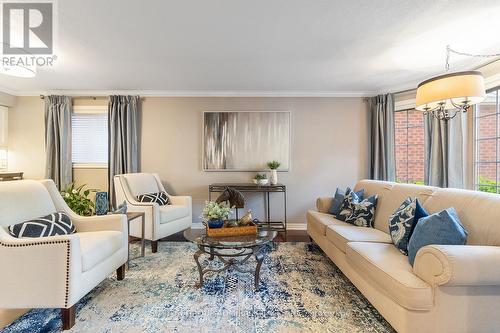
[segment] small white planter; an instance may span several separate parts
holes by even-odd
[[[256,180],[258,179],[253,179],[253,183],[255,184],[262,185],[267,185],[269,181],[268,179],[264,179]]]
[[[270,171],[270,184],[272,185],[276,185],[278,182],[278,176],[277,171],[278,170],[274,169]]]

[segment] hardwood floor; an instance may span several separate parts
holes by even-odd
[[[307,234],[306,230],[289,230],[286,234],[282,233],[278,233],[278,235],[275,239],[276,242],[309,242],[309,238]],[[161,239],[161,241],[186,241],[184,237],[182,232],[180,232],[165,238]]]

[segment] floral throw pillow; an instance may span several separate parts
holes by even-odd
[[[394,244],[402,254],[408,255],[408,244],[414,229],[420,218],[427,216],[428,214],[420,204],[418,200],[408,197],[389,218],[389,229],[392,240]]]
[[[373,227],[374,218],[377,202],[378,196],[374,195],[362,200],[359,197],[354,191],[348,190],[346,193],[341,209],[339,213],[336,217],[338,219],[357,226],[364,227]]]

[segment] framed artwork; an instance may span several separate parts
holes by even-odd
[[[281,164],[279,171],[287,171],[290,166],[290,112],[286,111],[268,112],[254,112],[245,111],[241,112],[203,112],[203,151],[202,166],[204,171],[261,171],[267,169],[266,162],[277,159]]]

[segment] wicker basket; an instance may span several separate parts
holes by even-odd
[[[210,228],[206,223],[206,232],[209,237],[229,237],[234,236],[253,235],[257,235],[257,225],[244,226],[238,227],[230,227],[214,228]]]

